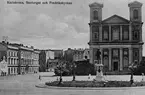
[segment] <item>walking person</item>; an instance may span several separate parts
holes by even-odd
[[[41,76],[39,74],[39,79],[41,82]]]

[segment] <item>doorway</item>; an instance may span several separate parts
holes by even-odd
[[[113,65],[113,69],[114,71],[118,71],[118,61],[115,61]]]

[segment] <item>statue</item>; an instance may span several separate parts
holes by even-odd
[[[7,61],[6,60],[6,58],[7,57],[3,56],[3,60]]]
[[[95,54],[97,60],[93,60],[95,61],[96,73],[96,78],[93,80],[98,81],[105,81],[104,77],[103,76],[103,65],[101,59],[101,52],[99,48],[96,52],[96,56]]]
[[[98,49],[96,53],[97,60],[100,60],[102,58],[100,57],[101,53],[99,49]]]

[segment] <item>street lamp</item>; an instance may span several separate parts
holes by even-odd
[[[76,65],[73,61],[73,80],[71,81],[75,81],[75,71]]]
[[[129,68],[131,72],[130,83],[133,84],[134,83],[133,76],[134,69],[137,68],[137,65],[133,63],[129,66]]]
[[[58,85],[59,83],[59,85],[62,84],[62,62],[61,61],[59,65],[60,73],[60,77]]]

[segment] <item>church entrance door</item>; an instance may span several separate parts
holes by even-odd
[[[118,71],[118,61],[115,61],[113,66],[114,70],[114,71]]]

